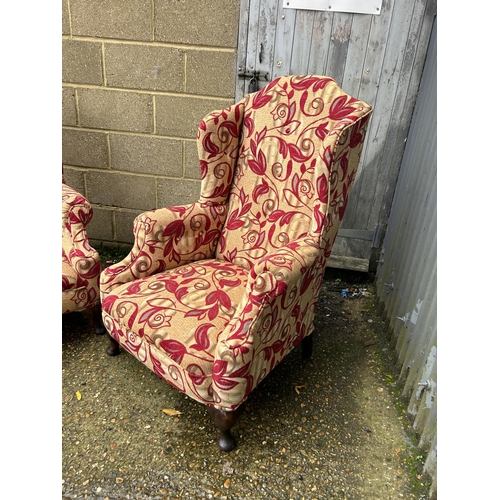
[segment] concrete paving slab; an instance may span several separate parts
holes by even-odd
[[[238,445],[230,454],[219,451],[217,443],[218,434],[204,407],[174,389],[126,352],[114,357],[106,356],[107,336],[95,336],[90,314],[74,313],[63,317],[62,358],[62,499],[133,499],[142,500],[177,499],[313,499],[426,500],[426,484],[419,472],[409,424],[399,408],[403,406],[397,398],[397,384],[391,371],[392,351],[384,323],[375,311],[373,281],[367,273],[343,273],[327,268],[316,315],[313,356],[303,361],[300,348],[295,349],[260,385],[249,397],[245,410],[233,430]]]

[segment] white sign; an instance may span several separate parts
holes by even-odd
[[[380,15],[382,4],[382,0],[283,0],[283,8],[325,11],[355,13],[365,14]]]

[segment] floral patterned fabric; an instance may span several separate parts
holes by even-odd
[[[98,252],[89,245],[86,228],[93,215],[92,207],[85,197],[69,186],[63,180],[62,185],[62,313],[68,313],[74,311],[82,311],[99,303],[99,277],[101,270],[101,265]]]
[[[197,203],[151,211],[138,216],[134,223],[135,243],[131,252],[123,261],[106,269],[101,275],[100,284],[104,323],[108,331],[124,348],[170,384],[200,402],[227,411],[236,409],[267,374],[313,330],[314,313],[325,266],[346,207],[349,193],[354,181],[371,109],[369,105],[345,94],[332,78],[316,76],[279,77],[256,93],[248,95],[233,106],[207,115],[199,125],[198,142],[202,182],[200,199]]]

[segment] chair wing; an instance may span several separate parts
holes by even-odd
[[[62,187],[62,313],[68,313],[74,311],[81,311],[93,307],[99,303],[99,277],[101,270],[101,265],[98,252],[90,246],[86,228],[93,215],[92,208],[88,200],[75,190],[63,182]]]
[[[227,199],[236,165],[240,132],[243,114],[243,100],[241,102],[217,112],[210,113],[200,124],[197,138],[201,175],[201,189],[199,201],[189,205],[164,208],[143,213],[134,220],[134,245],[129,255],[121,262],[106,269],[101,278],[101,292],[103,301],[116,286],[165,271],[199,260],[213,258],[218,240],[227,214]]]
[[[349,192],[352,185],[359,160],[360,148],[366,123],[372,107],[345,94],[331,77],[279,77],[257,93],[246,96],[243,134],[240,141],[239,157],[228,205],[228,217],[219,242],[217,257],[236,263],[250,269],[257,260],[269,252],[308,234],[318,237],[325,233],[326,240],[320,244],[330,248],[344,212]],[[332,234],[326,237],[326,232],[331,230]]]
[[[199,125],[198,142],[202,182],[200,200],[195,204],[152,211],[135,219],[135,247],[125,260],[101,273],[101,292],[104,323],[113,340],[108,354],[117,354],[119,344],[174,387],[207,406],[221,432],[219,446],[226,451],[234,446],[230,428],[243,403],[254,389],[293,348],[311,335],[317,299],[326,263],[346,207],[350,190],[354,182],[371,109],[369,105],[345,94],[332,78],[315,76],[278,77],[257,93],[249,95],[231,107],[210,113]]]

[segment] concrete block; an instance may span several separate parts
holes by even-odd
[[[63,161],[64,169],[64,176],[66,184],[76,190],[84,196],[86,196],[85,187],[85,175],[83,171],[71,168],[66,166]]]
[[[71,0],[72,35],[144,41],[152,41],[152,4],[151,0]]]
[[[105,61],[107,85],[114,87],[180,92],[184,91],[184,51],[176,48],[141,45],[122,44],[105,44]]]
[[[103,79],[101,43],[95,42],[72,40],[62,40],[62,82],[101,85],[104,83]]]
[[[155,0],[155,41],[194,44],[209,46],[226,47],[236,48],[237,44],[237,39],[239,15],[239,2],[232,0],[199,0],[195,2],[191,0],[178,0],[174,2],[167,0]]]
[[[99,89],[81,88],[78,92],[78,96],[80,116],[80,123],[81,127],[151,133],[153,130],[153,110],[152,95],[143,94],[126,91],[104,90]]]
[[[62,126],[76,126],[77,124],[76,102],[75,99],[75,89],[68,87],[63,87],[62,92]]]
[[[69,19],[68,4],[68,0],[62,0],[62,35],[70,35],[70,24]]]
[[[201,181],[182,180],[162,179],[158,179],[158,207],[185,205],[199,200]]]
[[[89,239],[111,242],[114,241],[113,220],[113,212],[112,210],[94,206],[93,204],[93,217],[87,227],[87,231]],[[98,246],[95,250],[99,251]]]
[[[80,166],[94,168],[108,168],[108,151],[106,134],[104,133],[75,129],[62,129],[62,155],[63,163],[76,166]]]
[[[129,209],[135,209],[143,211],[155,208],[156,202],[156,187],[154,178],[138,175],[133,175],[111,172],[92,172],[87,175],[87,188],[90,202],[110,207],[117,207]]]
[[[182,141],[160,137],[127,135],[123,134],[110,134],[111,169],[138,173],[178,177],[182,177],[183,173],[182,162]]]
[[[200,180],[201,175],[200,168],[199,158],[197,146],[197,141],[189,141],[184,141],[185,157],[185,164],[184,177],[195,180]]]
[[[231,98],[234,99],[235,91],[236,57],[236,52],[207,51],[197,50],[199,51],[187,50],[186,73],[186,92],[193,94],[198,94]]]
[[[200,121],[209,113],[215,110],[224,108],[232,104],[235,100],[223,100],[169,96],[156,96],[156,125],[158,134],[176,137],[183,137],[195,139]]]
[[[135,218],[143,212],[137,211],[132,212],[126,211],[115,211],[115,233],[116,241],[122,243],[126,243],[131,245],[134,243],[133,224]]]

